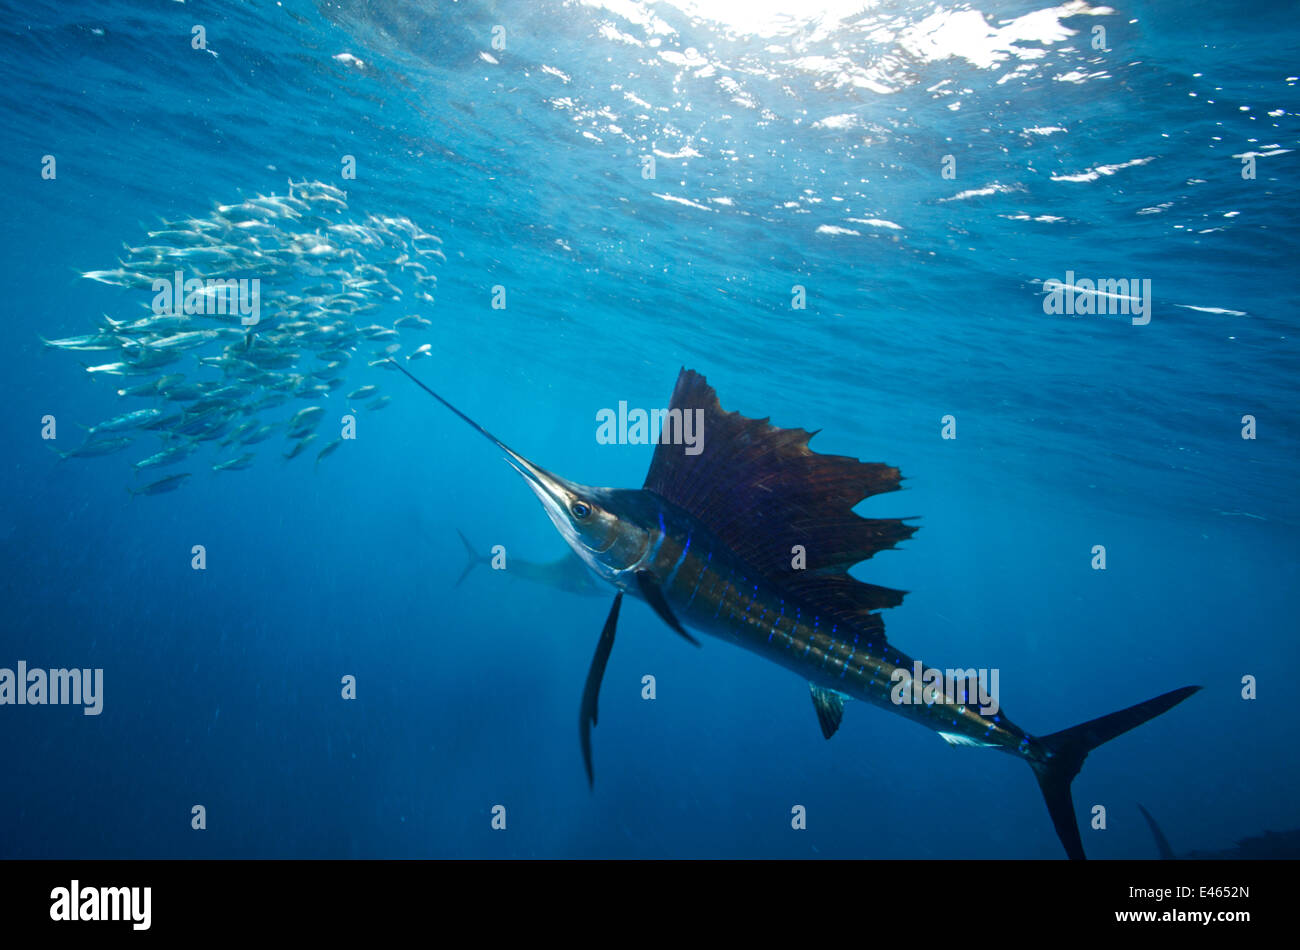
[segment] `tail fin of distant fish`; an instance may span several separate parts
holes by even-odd
[[[1142,805],[1138,804],[1137,806],[1149,826],[1156,844],[1160,859],[1165,860],[1175,860],[1176,857],[1167,839],[1153,817]]]
[[[465,549],[467,560],[464,568],[454,586],[459,586],[478,564],[487,563],[491,560],[488,556],[479,554],[463,533],[457,528],[457,533]]]
[[[1075,815],[1070,786],[1089,752],[1106,742],[1164,713],[1199,690],[1200,686],[1187,686],[1125,709],[1037,739],[1046,752],[1046,757],[1030,760],[1060,841],[1071,859],[1085,859],[1085,855]]]

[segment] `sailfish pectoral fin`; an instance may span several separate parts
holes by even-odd
[[[595,786],[592,762],[590,729],[596,724],[598,696],[603,676],[612,648],[623,594],[620,590],[615,598],[602,631],[586,678],[580,711],[580,741],[590,788]]]
[[[650,571],[642,569],[635,572],[635,576],[641,595],[665,623],[680,635],[695,646],[700,646],[700,642],[688,633],[673,613],[654,574]]]

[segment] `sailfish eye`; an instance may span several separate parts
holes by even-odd
[[[582,501],[578,500],[571,503],[570,510],[573,516],[580,520],[587,518],[591,512],[591,506]]]

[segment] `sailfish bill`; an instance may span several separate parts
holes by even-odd
[[[703,375],[681,369],[667,417],[703,419],[709,448],[693,456],[662,436],[641,489],[594,488],[565,480],[521,457],[399,365],[401,371],[502,450],[538,498],[559,533],[590,569],[618,591],[588,672],[580,714],[580,740],[590,782],[592,776],[590,737],[600,683],[611,649],[623,593],[644,600],[670,628],[693,642],[687,627],[740,646],[807,679],[822,732],[828,740],[840,726],[845,698],[862,700],[919,723],[954,745],[992,748],[1026,761],[1036,776],[1057,834],[1069,858],[1085,858],[1070,792],[1071,783],[1091,750],[1173,708],[1200,688],[1190,685],[1066,730],[1036,738],[999,713],[955,701],[900,703],[894,699],[900,676],[944,679],[941,670],[925,667],[888,642],[879,610],[900,605],[906,593],[855,579],[848,569],[909,538],[917,529],[905,518],[865,518],[852,511],[865,498],[899,489],[901,477],[897,467],[815,452],[808,445],[815,433],[725,411]],[[796,545],[806,553],[797,570],[789,555]]]

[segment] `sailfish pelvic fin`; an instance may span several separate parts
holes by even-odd
[[[597,723],[598,707],[598,696],[603,676],[613,645],[623,595],[621,591],[615,597],[603,628],[587,674],[580,709],[580,742],[590,788],[594,786],[594,777],[591,746],[591,728]]]
[[[819,687],[810,682],[809,685],[813,702],[824,739],[830,739],[838,729],[842,721],[844,707],[844,703],[848,697],[844,694],[837,691]]]

